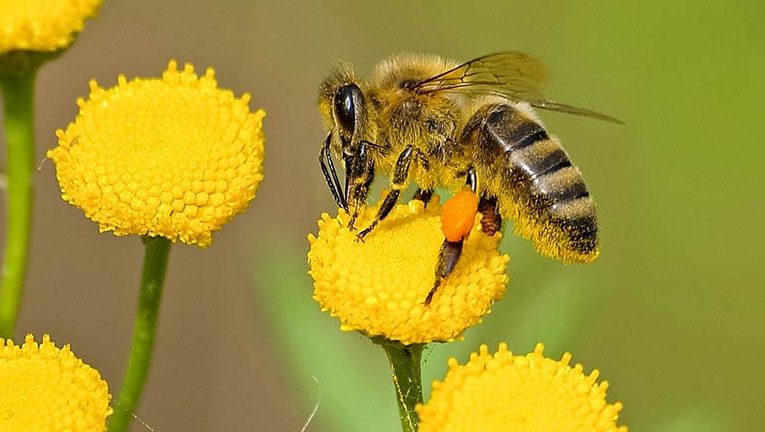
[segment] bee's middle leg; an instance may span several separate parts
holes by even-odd
[[[415,193],[413,199],[421,201],[426,205],[428,204],[432,197],[433,193],[433,187],[427,188],[418,188]]]
[[[410,165],[414,151],[411,145],[405,148],[399,155],[395,165],[391,183],[391,188],[381,205],[375,218],[368,227],[363,230],[357,235],[357,239],[360,241],[375,228],[376,225],[388,215],[398,201],[402,189],[405,187],[408,176]]]

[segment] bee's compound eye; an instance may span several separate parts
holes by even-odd
[[[341,127],[347,133],[352,134],[355,127],[356,101],[360,96],[360,89],[354,84],[348,84],[339,88],[335,96],[334,105],[335,103],[335,113],[338,121]]]

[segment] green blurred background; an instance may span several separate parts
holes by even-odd
[[[763,186],[762,101],[765,91],[765,4],[761,2],[571,2],[302,2],[192,1],[106,0],[99,17],[89,22],[75,45],[60,59],[44,67],[37,82],[38,156],[36,215],[29,283],[17,334],[49,332],[100,370],[115,389],[119,386],[132,325],[142,253],[139,239],[98,235],[96,226],[59,198],[52,163],[43,161],[44,151],[56,144],[53,132],[75,118],[77,97],[87,95],[87,81],[95,76],[102,85],[114,85],[117,75],[158,76],[170,58],[192,62],[199,70],[214,65],[221,86],[253,95],[252,108],[265,107],[267,144],[266,177],[251,208],[218,233],[210,250],[177,245],[171,257],[155,360],[139,417],[155,431],[271,430],[299,432],[318,400],[318,412],[308,431],[399,431],[393,392],[383,352],[356,333],[346,333],[312,301],[306,260],[307,232],[315,232],[318,215],[334,207],[317,165],[318,146],[324,137],[316,107],[318,84],[338,60],[350,61],[365,76],[381,58],[399,51],[423,51],[463,60],[494,51],[522,49],[543,59],[552,73],[547,93],[553,99],[607,113],[625,120],[626,126],[542,111],[548,129],[559,136],[586,179],[597,201],[602,231],[602,257],[590,266],[566,266],[535,254],[528,243],[508,236],[503,247],[511,255],[509,291],[483,324],[466,332],[464,341],[431,347],[425,354],[425,383],[444,375],[448,356],[463,360],[482,343],[508,342],[513,352],[526,353],[540,340],[552,357],[570,350],[587,371],[597,367],[610,383],[609,401],[623,401],[622,423],[634,431],[755,431],[764,429],[765,374],[760,364],[765,348],[760,332],[765,326],[762,246],[765,242]]]

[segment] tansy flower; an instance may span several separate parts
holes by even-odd
[[[543,357],[543,344],[538,344],[533,352],[524,356],[517,356],[509,352],[505,344],[500,344],[498,352],[492,356],[485,345],[481,346],[479,353],[472,354],[467,364],[460,366],[455,358],[449,360],[449,370],[444,382],[434,381],[431,399],[427,404],[417,406],[420,422],[419,432],[510,431],[537,432],[628,432],[626,427],[617,425],[618,414],[622,407],[621,403],[608,404],[605,399],[608,382],[596,383],[599,373],[596,369],[588,375],[584,375],[582,365],[568,366],[572,356],[566,352],[559,361]]]
[[[379,336],[408,345],[436,341],[448,341],[460,337],[465,329],[477,323],[488,313],[493,302],[503,295],[507,279],[505,270],[509,257],[498,253],[499,233],[489,238],[476,228],[464,244],[461,256],[455,269],[436,291],[431,303],[426,305],[425,300],[435,281],[435,272],[439,251],[445,235],[441,231],[438,199],[434,198],[426,208],[421,201],[413,200],[407,205],[399,205],[361,242],[356,240],[357,232],[346,229],[350,217],[342,210],[334,220],[324,213],[319,221],[318,235],[309,235],[310,249],[308,256],[311,274],[314,280],[314,297],[326,311],[340,320],[342,330],[358,330],[370,336]],[[368,208],[355,224],[364,227],[376,214],[377,208]]]
[[[212,242],[211,234],[247,207],[263,177],[264,138],[262,128],[263,111],[250,112],[248,105],[250,98],[248,93],[237,99],[231,91],[218,89],[212,68],[199,78],[189,64],[179,71],[175,61],[171,61],[161,79],[136,79],[129,81],[120,75],[117,87],[104,89],[92,80],[89,100],[78,100],[80,111],[75,121],[64,130],[56,131],[60,145],[47,154],[55,162],[63,199],[83,210],[86,216],[99,224],[101,231],[112,231],[117,235],[133,234],[163,237],[205,247]]]
[[[85,19],[94,15],[101,4],[101,0],[0,0],[0,56],[10,51],[36,51],[49,52],[66,48],[72,43],[76,34],[83,29]]]
[[[101,377],[98,371],[89,366],[75,356],[68,345],[58,349],[46,334],[41,344],[36,343],[32,335],[27,335],[23,346],[14,345],[12,341],[0,339],[0,431],[46,431],[99,432],[104,430],[106,418],[112,411],[109,405],[110,397],[107,384]]]

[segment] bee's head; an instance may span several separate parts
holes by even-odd
[[[363,89],[366,85],[355,77],[351,69],[341,65],[322,83],[320,90],[320,100],[319,105],[325,125],[332,136],[332,145],[337,153],[346,153],[353,152],[360,140],[370,139],[365,135],[370,125],[368,107]]]
[[[319,107],[328,134],[324,142],[320,155],[320,161],[325,179],[339,207],[347,209],[349,196],[352,189],[367,188],[373,174],[373,160],[367,149],[369,142],[376,130],[364,90],[368,88],[367,84],[357,78],[349,67],[340,64],[321,84],[319,98]],[[330,153],[341,156],[345,172],[345,186],[341,185],[334,167]],[[360,195],[357,191],[353,196]]]

